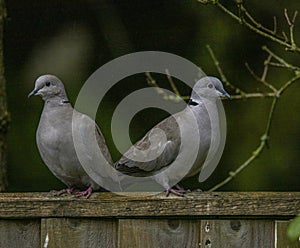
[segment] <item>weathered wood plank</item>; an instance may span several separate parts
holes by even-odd
[[[287,230],[290,223],[290,221],[276,221],[276,240],[277,244],[276,247],[281,248],[281,247],[296,248],[300,248],[300,240],[298,239],[297,241],[293,242],[289,241],[289,240],[287,237]]]
[[[201,247],[211,247],[234,248],[239,248],[243,247],[248,248],[274,248],[274,221],[270,220],[236,220],[202,220],[201,239]]]
[[[48,218],[46,219],[42,219],[41,224],[41,247],[54,248],[64,248],[68,247],[75,248],[108,248],[106,247],[112,248],[117,247],[117,220],[111,220],[88,218],[90,219],[70,218]]]
[[[165,197],[164,194],[153,196],[144,197],[139,194],[131,196],[122,196],[112,193],[104,192],[94,194],[88,199],[77,199],[72,196],[54,197],[47,193],[0,193],[0,218],[63,217],[131,217],[172,216],[197,216],[198,218],[218,216],[248,216],[264,218],[269,217],[273,218],[276,217],[289,219],[300,212],[300,192],[223,192],[209,193],[201,192],[188,194],[184,197],[179,197],[173,196]]]
[[[174,248],[179,248],[186,247],[193,248],[199,247],[200,237],[200,226],[201,220],[195,220],[165,219],[120,219],[119,222],[119,242],[118,247],[122,248],[141,247],[150,248],[154,247],[167,248],[171,247]]]
[[[19,247],[26,248],[39,247],[40,243],[40,220],[6,220],[0,219],[0,248],[21,248]]]

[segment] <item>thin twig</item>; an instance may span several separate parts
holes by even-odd
[[[240,94],[245,94],[245,92],[240,89],[232,84],[228,81],[220,66],[220,64],[215,55],[213,51],[209,45],[206,45],[207,49],[218,71],[222,81],[223,82],[229,87],[235,91],[235,93]]]
[[[211,192],[216,190],[228,183],[235,177],[258,157],[262,152],[265,147],[268,147],[268,142],[271,126],[276,105],[280,96],[284,93],[284,91],[300,78],[300,74],[295,73],[297,74],[291,79],[284,84],[283,84],[279,90],[274,89],[274,93],[269,93],[269,96],[273,98],[273,100],[270,109],[266,126],[264,134],[261,136],[261,140],[259,146],[253,151],[251,156],[233,172],[229,172],[229,176],[219,183],[210,189],[208,190]],[[265,64],[266,68],[270,64]]]
[[[145,72],[146,77],[147,81],[150,86],[155,87],[155,88],[158,93],[158,94],[162,95],[164,99],[168,99],[168,97],[166,93],[159,87],[156,81],[152,76],[150,72]]]
[[[287,69],[294,71],[299,71],[300,73],[300,67],[294,66],[291,65],[287,67],[287,66],[280,63],[270,62],[269,65],[275,67]]]
[[[271,61],[272,57],[270,54],[264,62],[264,68],[261,78],[262,81],[266,81],[266,79],[268,74],[270,61]]]
[[[263,50],[265,51],[278,61],[280,63],[286,66],[286,67],[290,67],[292,66],[283,59],[270,50],[267,46],[263,46],[262,49]]]
[[[294,39],[294,23],[296,19],[298,13],[296,10],[294,13],[292,20],[290,20],[287,10],[288,9],[284,9],[284,14],[286,19],[289,26],[290,38],[291,46],[293,46],[289,49],[293,50],[297,47],[295,42]]]
[[[284,10],[284,14],[288,24],[290,27],[292,24],[292,23],[289,18],[288,13],[286,7]]]
[[[278,91],[277,90],[274,86],[269,83],[265,81],[267,70],[268,67],[267,64],[265,64],[264,71],[261,78],[255,74],[253,70],[252,70],[248,64],[249,63],[245,63],[246,67],[250,73],[255,79],[256,80],[264,85],[270,89],[274,92]]]
[[[298,74],[295,76],[290,80],[283,85],[282,86],[278,91],[278,93],[276,94],[281,95],[282,95],[285,90],[289,87],[300,78],[300,74]]]
[[[279,98],[275,97],[274,97],[271,105],[267,123],[266,128],[264,133],[261,137],[259,146],[253,151],[251,156],[242,164],[234,171],[229,172],[229,176],[225,179],[207,191],[211,192],[215,191],[223,186],[228,183],[235,177],[250,164],[256,159],[257,159],[264,149],[264,148],[268,146],[267,142],[269,137],[270,130],[272,119],[273,121],[273,116],[276,104]]]
[[[286,68],[290,70],[293,70],[296,74],[300,73],[300,67],[295,66],[287,62],[279,56],[277,55],[273,52],[266,46],[264,46],[261,48],[265,51],[279,62],[279,64],[277,63],[269,63],[269,64],[274,66]]]
[[[282,34],[285,40],[285,42],[288,42],[289,40],[285,32],[283,31],[282,30]]]
[[[263,140],[267,141],[265,140],[269,139],[270,130],[271,128],[271,124],[273,120],[273,117],[275,109],[277,103],[279,98],[277,96],[273,98],[273,99],[269,113],[268,119],[264,135],[262,136],[262,140]]]
[[[208,190],[208,192],[212,192],[215,191],[228,183],[235,177],[244,169],[254,160],[255,160],[262,151],[265,146],[265,142],[261,142],[260,144],[248,159],[234,171],[229,172],[229,176],[225,179],[213,187]]]
[[[209,191],[215,191],[229,182],[257,158],[261,154],[265,147],[268,147],[268,141],[276,106],[279,99],[286,90],[295,82],[300,79],[300,68],[289,63],[266,47],[265,45],[262,49],[268,53],[268,56],[264,63],[264,69],[260,78],[246,63],[246,66],[253,77],[271,90],[273,92],[263,93],[247,93],[243,92],[231,97],[231,99],[237,99],[260,98],[270,97],[273,99],[270,108],[266,125],[265,130],[260,139],[260,143],[252,153],[250,157],[235,170],[229,173],[228,177],[210,189]],[[277,35],[277,21],[276,17],[273,18],[274,22],[274,29],[273,31],[265,27],[257,21],[255,19],[244,6],[242,0],[235,1],[238,8],[238,15],[235,14],[226,7],[220,3],[220,0],[199,0],[200,2],[211,3],[215,5],[232,18],[263,37],[267,38],[283,46],[288,50],[300,52],[300,47],[297,46],[294,39],[294,25],[298,12],[295,10],[292,20],[285,8],[284,13],[289,29],[289,37],[282,31],[282,37]],[[270,66],[282,68],[294,71],[294,77],[287,81],[278,89],[266,80]],[[219,62],[216,58],[211,48],[208,45],[207,48],[222,79],[225,83],[228,82],[220,66]],[[232,84],[228,84],[231,88],[235,88]],[[272,59],[278,61],[273,63]]]
[[[227,8],[223,5],[221,4],[219,0],[216,0],[212,1],[201,1],[199,2],[206,3],[211,3],[215,5],[228,15],[233,19],[239,23],[246,26],[248,28],[261,36],[266,38],[283,46],[287,48],[288,50],[293,51],[300,53],[300,47],[299,47],[294,43],[292,41],[288,41],[285,36],[281,37],[277,36],[276,34],[272,34],[265,31],[260,28],[259,28],[254,24],[252,24],[242,19]]]
[[[298,15],[298,11],[295,11],[294,14],[292,21],[293,25],[295,23],[297,15]]]
[[[174,83],[174,89],[172,86],[172,90],[174,91],[175,88],[176,92],[174,92],[176,94],[175,98],[174,95],[168,94],[163,90],[160,88],[156,81],[152,76],[150,72],[146,72],[145,75],[146,75],[146,79],[148,84],[156,89],[158,94],[162,95],[163,99],[167,100],[171,100],[177,102],[181,100],[181,99],[186,100],[190,99],[189,98],[189,96],[181,96],[175,85]]]
[[[170,74],[168,69],[166,69],[166,73],[168,81],[170,84],[173,91],[176,95],[181,97],[181,95],[178,90]]]
[[[243,99],[258,98],[272,98],[276,96],[276,93],[272,93],[274,92],[270,93],[247,93],[236,95],[231,95],[230,99],[228,100],[239,100]],[[227,99],[226,97],[225,100]]]
[[[245,14],[248,19],[256,26],[256,28],[260,29],[272,35],[275,35],[277,30],[276,20],[274,23],[274,30],[271,30],[263,26],[262,24],[255,20],[255,19],[248,11],[244,6],[244,5],[241,4],[241,9]]]

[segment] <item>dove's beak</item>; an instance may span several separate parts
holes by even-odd
[[[229,99],[232,97],[225,91],[223,92],[223,96]]]
[[[221,90],[220,92],[222,97],[225,97],[230,99],[231,96],[224,90]]]
[[[28,94],[28,98],[29,98],[37,93],[39,91],[36,89],[34,90]]]

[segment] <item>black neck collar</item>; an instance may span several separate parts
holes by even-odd
[[[188,103],[189,106],[198,106],[199,104],[200,103],[195,101],[191,98]]]

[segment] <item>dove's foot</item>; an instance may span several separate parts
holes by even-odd
[[[75,195],[76,197],[80,197],[85,196],[87,198],[89,198],[92,193],[92,186],[89,186],[87,190],[83,191],[76,192]]]
[[[168,197],[170,193],[171,193],[178,196],[184,196],[184,192],[183,194],[180,190],[176,189],[174,189],[170,187],[170,189],[169,187],[166,191],[166,197]]]
[[[65,193],[70,194],[72,194],[73,190],[74,192],[74,187],[68,187],[70,188],[59,190],[53,190],[50,192],[54,194],[54,196],[59,196]]]
[[[177,190],[177,192],[184,193],[182,194],[187,193],[192,191],[190,189],[187,189],[187,190],[182,187],[178,184],[175,185],[175,186]]]

